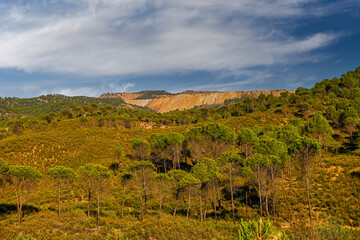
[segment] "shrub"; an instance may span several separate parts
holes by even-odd
[[[259,221],[243,221],[243,218],[239,226],[239,240],[252,240],[257,239],[261,240],[272,239],[287,239],[287,236],[283,232],[279,230],[275,227],[273,225],[269,219],[265,221],[264,222],[261,218]]]

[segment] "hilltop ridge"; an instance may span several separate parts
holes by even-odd
[[[214,106],[223,105],[228,100],[240,99],[248,97],[258,98],[261,94],[268,95],[272,94],[278,98],[282,92],[296,93],[294,90],[287,90],[282,89],[278,90],[271,90],[249,91],[220,92],[218,91],[193,91],[189,90],[176,94],[172,94],[165,91],[145,91],[134,93],[109,93],[100,95],[99,98],[103,99],[110,98],[121,98],[127,103],[149,108],[162,113],[177,110],[186,110],[201,106]]]
[[[108,105],[133,109],[145,109],[140,107],[131,105],[125,102],[121,98],[115,99],[101,99],[93,97],[81,96],[76,96],[72,97],[59,94],[49,94],[47,95],[43,95],[38,97],[28,98],[9,97],[3,98],[0,97],[0,115],[18,114],[27,116],[34,115],[47,114],[51,112],[60,112],[61,110],[70,108],[75,105],[82,107],[83,106],[91,104],[95,104],[99,106],[104,106]]]

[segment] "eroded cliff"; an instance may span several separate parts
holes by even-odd
[[[265,90],[261,91],[247,91],[225,92],[217,92],[213,91],[209,92],[203,91],[198,92],[192,91],[188,91],[174,95],[159,95],[154,98],[150,99],[141,99],[142,95],[138,93],[125,93],[103,94],[98,98],[121,98],[128,103],[136,105],[141,106],[147,107],[154,110],[158,112],[167,112],[177,110],[185,110],[200,106],[222,105],[226,100],[230,100],[239,98],[252,97],[257,97],[263,94],[267,95],[271,94],[277,97],[283,92],[287,92],[291,93],[296,92],[291,90]]]

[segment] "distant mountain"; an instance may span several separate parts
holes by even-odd
[[[206,106],[217,106],[222,105],[229,100],[240,99],[248,97],[258,98],[261,94],[268,95],[272,94],[277,97],[284,92],[294,93],[296,91],[288,90],[274,90],[252,91],[223,92],[213,91],[193,91],[189,90],[178,94],[173,94],[160,90],[158,91],[145,91],[134,93],[109,93],[99,96],[100,99],[122,99],[126,102],[132,104],[149,108],[159,112],[167,112],[177,110],[184,110],[191,109],[195,107]]]
[[[5,114],[35,115],[44,114],[51,112],[59,112],[63,109],[69,108],[73,105],[82,106],[92,104],[94,103],[100,106],[111,105],[111,106],[131,108],[139,108],[141,107],[131,105],[125,102],[120,98],[112,98],[114,99],[106,98],[100,98],[81,96],[71,97],[58,94],[51,94],[32,98],[18,98],[14,97],[10,98],[0,98],[0,113]]]
[[[147,90],[145,91],[141,91],[134,94],[142,94],[137,98],[138,100],[145,99],[152,99],[161,97],[175,95],[164,90]]]

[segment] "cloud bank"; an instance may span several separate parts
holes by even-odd
[[[327,46],[340,37],[338,33],[324,32],[315,32],[305,36],[293,36],[285,23],[316,15],[328,14],[332,11],[347,11],[342,7],[336,7],[333,3],[326,8],[325,3],[320,6],[317,1],[305,0],[210,0],[204,1],[184,0],[180,1],[172,0],[56,0],[52,1],[36,1],[26,4],[22,1],[8,1],[0,5],[0,68],[7,69],[15,69],[27,72],[46,72],[92,76],[140,75],[195,71],[207,71],[238,72],[251,67],[296,63],[299,59],[314,60],[314,56],[308,55],[314,50]],[[330,12],[325,13],[323,8]]]
[[[106,83],[108,84],[104,84],[100,87],[91,87],[93,86],[85,87],[63,87],[51,89],[42,90],[38,89],[32,89],[30,90],[35,90],[35,92],[40,92],[40,95],[46,95],[50,93],[56,94],[60,94],[68,96],[84,96],[97,97],[104,93],[124,92],[128,92],[131,88],[135,86],[133,83],[124,83],[120,85],[118,85],[114,83]]]

